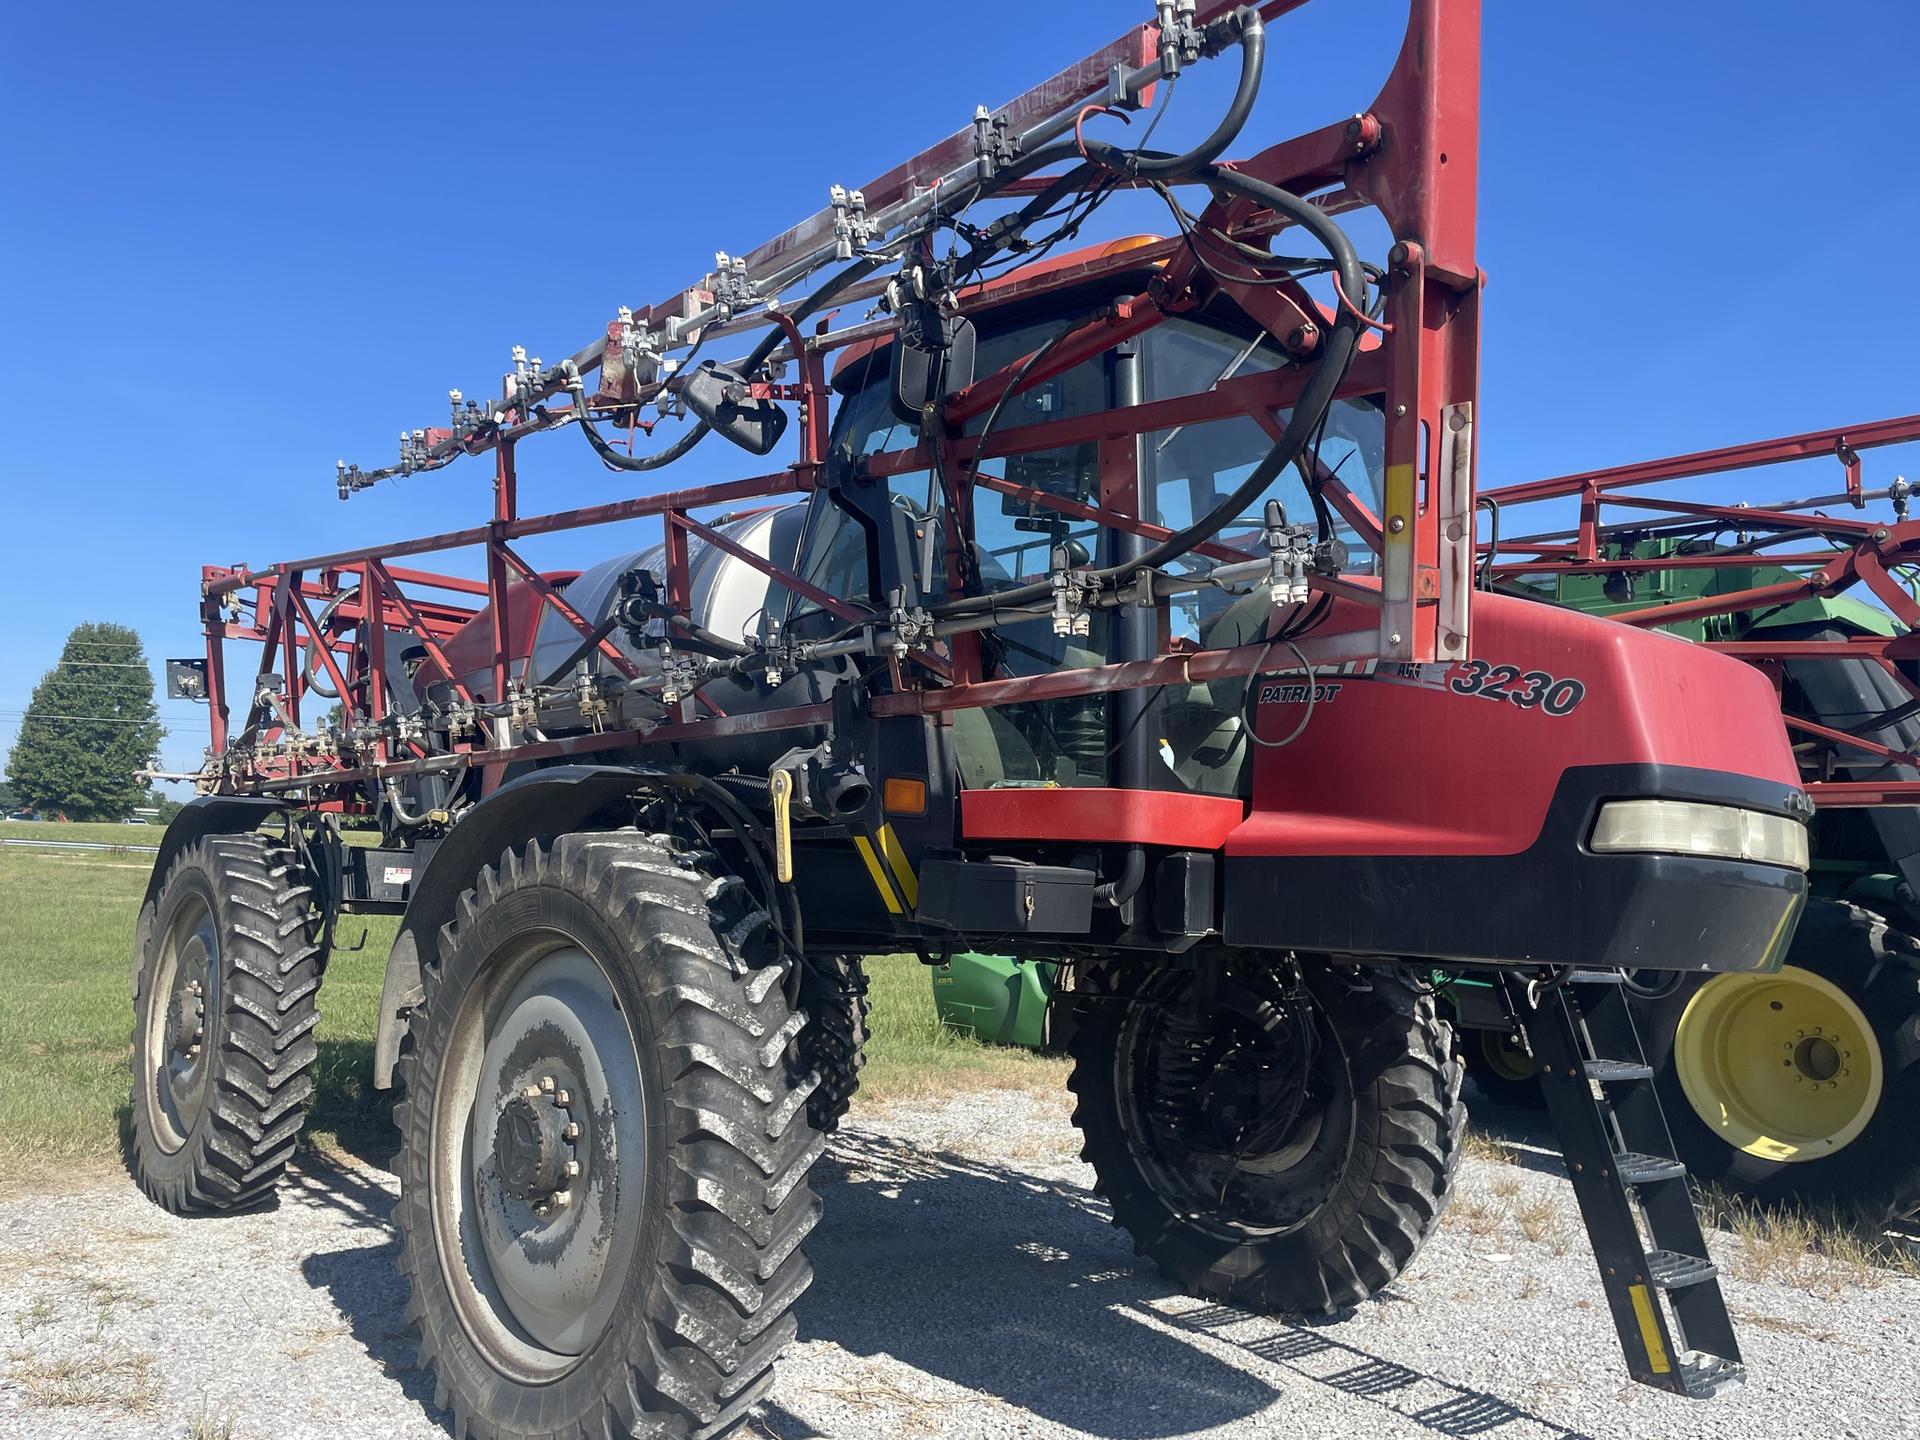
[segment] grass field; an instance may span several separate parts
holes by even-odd
[[[40,840],[57,840],[112,844],[133,847],[157,847],[165,830],[157,825],[132,825],[121,823],[73,823],[0,821],[0,839],[9,838]]]
[[[18,1179],[116,1158],[129,1087],[128,1037],[131,1026],[130,937],[152,859],[140,853],[61,852],[0,846],[0,1167]],[[1065,1081],[1062,1061],[980,1044],[942,1029],[935,1016],[925,967],[909,956],[871,961],[873,1033],[858,1106],[970,1088],[1059,1088]],[[321,993],[317,1090],[308,1131],[318,1142],[379,1154],[391,1133],[387,1121],[390,1098],[371,1089],[371,1056],[383,967],[395,921],[345,917]],[[0,836],[158,844],[160,828],[0,822]]]

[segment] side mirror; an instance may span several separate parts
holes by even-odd
[[[681,378],[679,393],[690,411],[728,441],[758,456],[770,453],[784,432],[788,418],[784,409],[770,399],[752,399],[751,384],[737,371],[707,360]]]
[[[971,321],[961,316],[942,316],[932,334],[911,337],[904,331],[893,346],[890,366],[892,411],[901,421],[918,427],[924,421],[928,408],[973,383],[975,366],[975,332]]]

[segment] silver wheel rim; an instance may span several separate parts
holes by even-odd
[[[490,959],[487,973],[462,999],[439,1077],[431,1135],[431,1202],[441,1265],[464,1328],[501,1371],[529,1381],[546,1381],[566,1372],[592,1347],[617,1313],[639,1243],[646,1167],[645,1097],[633,1034],[602,966],[568,937],[550,934],[520,937]],[[551,1190],[552,1204],[514,1192],[495,1153],[502,1113],[519,1101],[578,1130],[561,1153],[578,1169]]]
[[[144,1095],[150,1127],[160,1150],[171,1155],[184,1147],[206,1104],[211,1067],[210,1033],[220,1012],[220,945],[213,913],[205,897],[194,891],[184,894],[168,918],[150,979],[143,1025],[143,1044],[147,1073]]]

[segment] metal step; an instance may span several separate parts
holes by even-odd
[[[1718,1271],[1712,1261],[1704,1257],[1684,1254],[1666,1250],[1652,1250],[1647,1253],[1648,1273],[1653,1283],[1669,1291],[1704,1282],[1716,1278]]]
[[[1691,1359],[1682,1362],[1678,1368],[1685,1394],[1691,1398],[1702,1399],[1709,1398],[1723,1385],[1745,1380],[1745,1367],[1741,1362],[1704,1354],[1697,1354]]]
[[[1743,1374],[1739,1341],[1701,1230],[1693,1199],[1654,1085],[1619,972],[1594,970],[1573,975],[1588,984],[1541,987],[1514,975],[1504,981],[1504,1002],[1540,1063],[1541,1084],[1593,1249],[1601,1283],[1629,1374],[1638,1382],[1678,1395],[1700,1398]]]
[[[1585,1062],[1585,1073],[1590,1080],[1606,1083],[1613,1083],[1653,1078],[1654,1071],[1651,1066],[1641,1062],[1612,1059],[1592,1059]]]
[[[1637,1153],[1626,1153],[1615,1156],[1615,1168],[1623,1184],[1637,1186],[1684,1178],[1687,1169],[1683,1163],[1674,1158]]]
[[[1574,970],[1568,977],[1568,983],[1575,984],[1597,985],[1601,984],[1617,986],[1624,984],[1624,973],[1617,970]]]

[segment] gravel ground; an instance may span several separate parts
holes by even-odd
[[[1920,1282],[1877,1272],[1842,1286],[1816,1269],[1729,1285],[1753,1377],[1704,1406],[1653,1393],[1627,1382],[1567,1189],[1549,1156],[1522,1142],[1513,1162],[1470,1156],[1448,1222],[1417,1263],[1387,1294],[1340,1322],[1310,1327],[1251,1317],[1173,1294],[1106,1221],[1066,1121],[1065,1097],[994,1094],[860,1117],[816,1173],[827,1213],[810,1246],[819,1275],[800,1312],[801,1333],[749,1435],[768,1437],[1206,1437],[1443,1436],[1740,1437],[1920,1435]],[[0,1200],[0,1437],[233,1437],[443,1437],[427,1377],[413,1367],[387,1217],[394,1181],[375,1163],[307,1161],[283,1188],[277,1207],[241,1217],[179,1222],[147,1204],[123,1181],[68,1195]],[[1732,1236],[1716,1236],[1716,1254],[1736,1275],[1754,1269]]]

